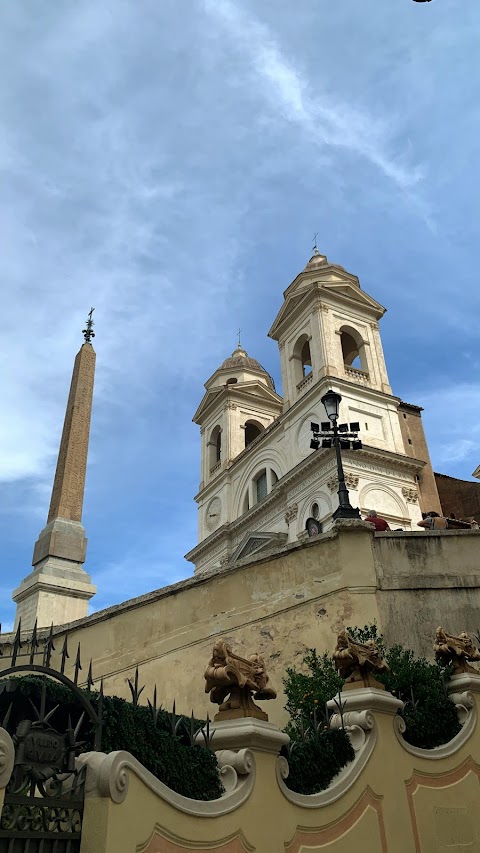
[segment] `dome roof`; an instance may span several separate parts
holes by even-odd
[[[224,360],[219,369],[244,370],[251,370],[260,371],[266,375],[274,391],[276,389],[272,378],[261,364],[255,359],[249,356],[247,352],[239,344],[230,357]]]
[[[232,355],[223,362],[220,369],[228,368],[235,369],[243,369],[250,368],[254,370],[259,370],[265,373],[267,372],[256,359],[249,357],[246,351],[241,346],[237,346]]]
[[[314,253],[307,264],[304,271],[309,271],[314,270],[321,266],[328,264],[326,256],[320,254],[317,248],[315,248]]]

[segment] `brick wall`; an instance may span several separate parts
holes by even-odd
[[[458,479],[443,474],[435,473],[435,479],[441,504],[444,512],[447,516],[454,512],[457,519],[466,519],[474,515],[477,521],[480,517],[480,483]]]

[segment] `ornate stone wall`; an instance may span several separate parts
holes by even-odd
[[[85,853],[181,853],[187,849],[225,853],[274,853],[284,850],[290,853],[400,853],[439,853],[450,850],[478,851],[480,844],[480,813],[478,807],[478,789],[480,778],[480,736],[478,717],[480,702],[480,675],[472,675],[449,687],[455,702],[466,702],[462,729],[451,742],[431,751],[410,746],[403,738],[405,726],[397,712],[404,704],[386,691],[368,688],[343,692],[344,722],[356,756],[324,791],[310,795],[296,794],[288,788],[288,761],[277,754],[287,737],[268,722],[249,718],[219,723],[210,748],[216,750],[226,791],[220,799],[208,802],[195,801],[174,793],[149,773],[128,752],[85,754],[78,760],[88,768],[82,847]]]

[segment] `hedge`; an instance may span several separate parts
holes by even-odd
[[[202,746],[190,745],[185,727],[178,726],[178,737],[172,734],[169,716],[165,711],[159,711],[156,724],[148,707],[135,705],[118,697],[104,696],[103,709],[102,752],[126,750],[168,787],[185,796],[199,800],[209,800],[219,798],[223,792],[218,772],[218,766],[215,754]],[[59,731],[65,730],[70,716],[74,727],[80,716],[81,709],[77,700],[68,688],[50,679],[39,676],[26,676],[8,680],[16,685],[14,692],[1,687],[5,682],[0,682],[0,722],[3,718],[14,695],[15,699],[8,724],[9,731],[14,732],[18,721],[26,718],[35,719],[29,699],[38,707],[43,682],[47,685],[47,707],[60,704],[50,722]],[[79,735],[82,741],[81,753],[93,749],[93,731],[91,726],[85,723]],[[98,703],[98,694],[93,692],[90,697],[94,708]],[[184,717],[185,725],[190,721]]]

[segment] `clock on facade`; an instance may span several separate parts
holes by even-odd
[[[218,497],[214,497],[210,502],[207,508],[205,520],[206,526],[208,530],[212,531],[219,527],[221,522],[221,511],[222,507],[220,499]]]

